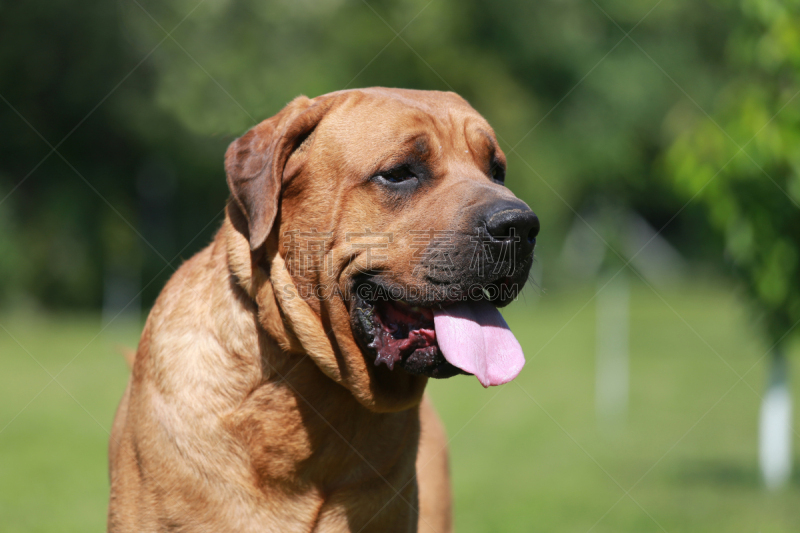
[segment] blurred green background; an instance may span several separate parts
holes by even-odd
[[[526,350],[528,364],[517,382],[485,391],[474,380],[458,379],[432,383],[430,389],[450,434],[459,531],[796,531],[800,524],[800,487],[796,475],[765,486],[764,406],[790,389],[800,297],[800,3],[768,0],[669,0],[417,1],[95,0],[0,2],[0,481],[0,523],[3,531],[101,531],[108,492],[106,457],[107,433],[128,374],[119,347],[134,347],[148,309],[173,270],[208,242],[220,223],[227,192],[222,164],[226,144],[300,94],[314,96],[335,90],[376,85],[457,91],[490,121],[509,160],[508,186],[531,205],[542,221],[533,282],[504,314]],[[796,407],[782,418],[787,444],[797,443]]]

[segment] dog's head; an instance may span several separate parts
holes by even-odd
[[[230,221],[249,245],[253,281],[245,287],[254,295],[261,291],[260,307],[278,303],[280,324],[262,312],[261,322],[270,333],[283,338],[284,349],[306,352],[327,375],[348,387],[360,402],[373,410],[398,410],[418,403],[428,377],[443,378],[462,373],[475,374],[486,387],[512,380],[524,364],[521,350],[496,309],[513,300],[528,278],[539,222],[533,212],[504,186],[506,160],[488,123],[457,94],[376,88],[338,92],[312,99],[300,97],[232,143],[226,155],[226,169],[232,196],[228,211]]]

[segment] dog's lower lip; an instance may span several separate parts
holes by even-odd
[[[396,364],[405,372],[436,378],[445,378],[465,373],[445,360],[436,340],[434,317],[434,307],[420,302],[410,302],[403,300],[378,298],[373,300],[361,298],[357,287],[355,291],[357,299],[352,309],[351,322],[358,332],[357,337],[366,355],[376,367],[385,365],[387,369],[397,371]]]

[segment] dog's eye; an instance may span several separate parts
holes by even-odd
[[[502,184],[505,180],[505,169],[499,164],[496,163],[492,165],[491,172],[492,179]]]
[[[418,179],[417,176],[407,166],[403,166],[382,173],[376,176],[376,180],[386,183],[396,184]]]

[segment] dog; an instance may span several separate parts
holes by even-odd
[[[225,219],[211,244],[186,262],[172,275],[149,314],[133,361],[130,379],[114,420],[109,449],[111,487],[107,530],[114,532],[284,532],[447,532],[453,530],[445,432],[424,391],[427,380],[471,373],[486,387],[513,380],[525,363],[521,349],[497,310],[514,299],[529,275],[539,223],[535,213],[504,186],[506,159],[489,124],[459,95],[442,92],[371,88],[336,92],[314,98],[299,97],[233,142],[224,156],[230,193]]]

